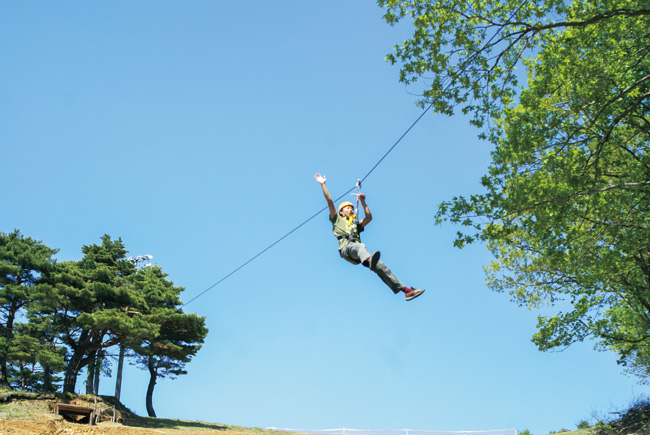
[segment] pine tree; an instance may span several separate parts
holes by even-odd
[[[48,247],[41,242],[22,235],[18,229],[11,233],[0,233],[0,388],[9,388],[8,364],[12,356],[19,358],[26,352],[31,354],[39,345],[38,340],[31,339],[23,334],[17,335],[18,322],[20,315],[25,313],[26,308],[45,293],[50,290],[50,286],[44,282],[44,275],[51,271],[55,264],[52,256],[58,251]]]
[[[84,255],[81,261],[62,263],[53,278],[56,283],[56,302],[52,304],[49,315],[56,326],[59,339],[68,347],[68,353],[63,392],[74,392],[77,378],[81,370],[94,360],[97,352],[119,344],[127,339],[139,339],[157,334],[158,326],[142,315],[138,309],[143,300],[132,289],[127,279],[135,270],[134,266],[125,260],[126,250],[121,239],[113,241],[108,235],[103,235],[101,245],[89,245],[82,248]]]
[[[150,377],[146,397],[146,405],[148,414],[151,418],[156,416],[153,404],[153,392],[158,379],[168,377],[172,379],[186,373],[185,366],[194,357],[201,347],[207,334],[208,330],[205,326],[205,318],[192,314],[186,314],[182,312],[179,295],[183,288],[175,287],[158,266],[140,270],[132,279],[134,286],[142,294],[151,317],[159,326],[158,333],[154,337],[130,344],[138,356],[136,362],[144,369],[148,370]]]

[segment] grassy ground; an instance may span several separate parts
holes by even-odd
[[[76,396],[55,394],[45,395],[18,392],[0,391],[0,434],[32,435],[36,433],[47,435],[54,435],[64,433],[71,435],[152,435],[162,433],[176,435],[296,435],[296,433],[225,425],[216,423],[159,418],[151,418],[138,416],[112,397]],[[627,434],[650,435],[650,402],[641,402],[629,410],[617,421],[605,431],[592,428],[563,433],[558,435],[622,435]],[[67,420],[62,415],[55,415],[53,411],[57,403],[69,403],[103,410],[101,422],[94,426]],[[111,421],[113,417],[117,417],[117,421]]]
[[[25,400],[19,400],[6,403],[0,403],[0,419],[24,419],[33,417],[49,411],[49,407],[43,401]]]
[[[36,394],[4,391],[0,393],[0,434],[32,435],[36,433],[47,435],[52,435],[64,433],[72,435],[92,435],[96,434],[113,435],[145,435],[162,433],[176,435],[217,435],[298,435],[294,433],[225,425],[216,423],[145,417],[138,416],[111,397],[48,395],[44,396]],[[67,403],[104,409],[102,422],[94,426],[66,420],[63,416],[54,414],[53,410],[56,403]],[[112,415],[118,416],[118,422],[110,422]]]

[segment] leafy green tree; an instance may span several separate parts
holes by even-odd
[[[49,393],[57,391],[57,385],[62,379],[56,374],[65,369],[65,349],[57,344],[55,338],[51,335],[52,327],[46,323],[41,318],[28,315],[29,322],[17,324],[15,329],[14,342],[9,353],[9,371],[12,387],[25,391],[32,391]]]
[[[494,120],[480,135],[495,146],[487,176],[482,177],[483,192],[441,203],[436,222],[448,220],[464,226],[454,244],[460,247],[476,241],[485,242],[496,260],[486,269],[490,289],[509,292],[515,302],[530,309],[548,305],[556,307],[555,314],[538,317],[538,330],[533,339],[540,350],[558,349],[590,337],[602,348],[617,352],[620,363],[643,379],[650,375],[650,163],[650,31],[650,6],[646,0],[527,1],[461,0],[454,2],[412,0],[379,0],[386,9],[385,19],[392,25],[408,16],[415,27],[414,36],[398,47],[388,60],[402,63],[401,81],[425,87],[420,104],[430,105],[439,113],[452,114],[457,108],[472,115],[472,124],[485,127],[487,120]],[[527,88],[520,86],[517,68],[528,71]]]
[[[59,340],[66,345],[69,350],[63,388],[63,392],[74,392],[79,372],[96,358],[98,351],[117,345],[129,338],[137,337],[141,338],[156,334],[158,326],[139,314],[138,307],[143,301],[130,287],[126,278],[134,272],[134,266],[125,260],[126,251],[121,238],[114,241],[106,234],[102,239],[101,245],[89,245],[82,248],[84,255],[82,261],[61,263],[52,278],[56,284],[55,292],[51,295],[49,316],[57,329]]]
[[[24,313],[24,309],[50,287],[43,281],[43,275],[52,269],[55,261],[51,258],[57,251],[46,246],[41,242],[24,236],[16,229],[13,233],[0,233],[0,388],[10,388],[7,367],[11,354],[16,355],[24,351],[28,343],[38,346],[38,343],[23,336],[21,340],[16,340],[15,332],[20,315]]]
[[[156,336],[137,342],[132,341],[128,344],[138,355],[136,363],[149,371],[150,379],[146,395],[146,406],[149,417],[156,417],[153,405],[153,397],[154,389],[158,379],[168,377],[173,379],[182,374],[186,374],[185,366],[194,357],[201,347],[208,331],[205,325],[205,318],[192,314],[186,314],[182,312],[180,294],[185,288],[174,286],[173,282],[166,279],[167,275],[157,266],[140,269],[137,274],[131,277],[134,286],[141,294],[146,302],[143,307],[144,312],[151,315],[152,320],[159,324],[159,331]]]
[[[208,331],[205,325],[204,319],[193,314],[177,313],[163,323],[160,335],[146,346],[140,349],[140,355],[137,361],[148,370],[150,377],[146,394],[146,409],[150,417],[156,417],[153,402],[153,395],[155,386],[159,378],[169,378],[174,379],[179,376],[187,373],[185,367],[201,348]]]

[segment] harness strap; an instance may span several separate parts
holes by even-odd
[[[350,229],[350,233],[347,237],[350,243],[354,241],[354,236],[355,230],[359,235],[358,226],[359,222],[358,218],[359,206],[359,197],[361,186],[361,181],[362,180],[358,179],[356,185],[357,192],[356,195],[356,203],[355,218]]]
[[[350,243],[354,241],[354,234],[357,229],[358,220],[355,219],[352,223],[351,227],[350,228],[350,232],[347,237]]]

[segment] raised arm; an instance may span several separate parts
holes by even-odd
[[[330,219],[333,219],[337,213],[336,208],[333,202],[330,194],[326,186],[326,177],[317,172],[314,177],[317,182],[321,184],[322,190],[328,205]]]
[[[364,212],[364,219],[361,220],[360,225],[365,228],[365,226],[371,222],[372,220],[372,215],[369,208],[366,203],[365,198],[366,198],[365,194],[361,193],[359,195],[359,199],[363,208]]]

